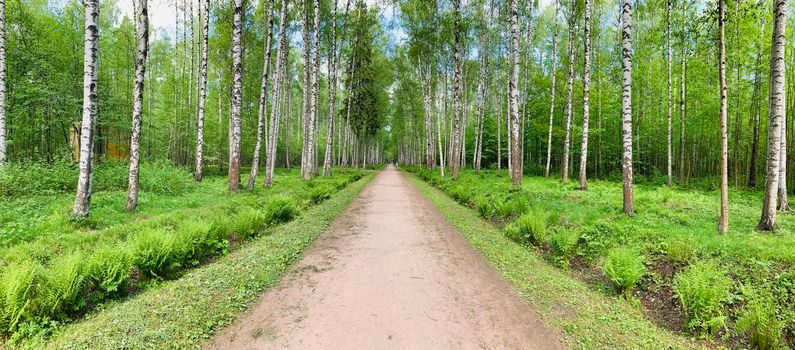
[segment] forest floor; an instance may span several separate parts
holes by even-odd
[[[521,297],[516,289],[498,274],[437,209],[393,166],[379,174],[361,194],[286,274],[280,285],[262,296],[258,305],[250,309],[231,326],[219,332],[205,347],[210,349],[277,348],[497,348],[552,349],[562,348],[559,332],[545,326],[540,317]]]

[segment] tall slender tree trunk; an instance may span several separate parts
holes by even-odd
[[[7,160],[7,137],[6,114],[6,45],[5,47],[6,37],[5,0],[0,0],[0,165],[4,164]]]
[[[85,0],[84,51],[83,113],[81,126],[79,172],[76,195],[72,213],[73,218],[83,219],[88,217],[91,197],[93,170],[93,151],[94,139],[93,135],[96,124],[97,114],[97,86],[98,78],[99,4],[99,0]]]
[[[790,211],[791,209],[788,203],[787,180],[787,120],[786,115],[781,120],[780,154],[779,159],[780,164],[779,166],[778,209],[779,211],[786,212]]]
[[[624,213],[631,216],[634,215],[633,172],[632,127],[632,60],[633,56],[632,41],[632,0],[622,0],[622,9],[621,13],[622,23],[622,131],[622,142],[623,146],[622,157],[623,202],[623,209]]]
[[[680,81],[681,85],[680,92],[680,124],[679,147],[679,179],[680,183],[686,183],[685,165],[686,143],[685,130],[686,122],[686,62],[687,52],[686,29],[686,14],[687,8],[686,1],[682,1],[682,16],[681,53],[681,76]]]
[[[125,209],[129,211],[136,210],[138,203],[139,182],[140,136],[141,132],[144,85],[146,62],[148,51],[148,7],[147,0],[140,0],[140,12],[138,15],[136,33],[138,37],[138,50],[135,65],[135,77],[133,89],[134,98],[133,102],[132,123],[130,149],[130,163],[128,181],[128,188],[127,201]]]
[[[267,113],[268,85],[270,72],[271,50],[272,30],[273,22],[272,11],[269,3],[265,8],[265,18],[266,31],[264,39],[264,50],[263,69],[259,101],[258,112],[257,132],[250,174],[247,183],[247,187],[249,190],[253,189],[259,169],[259,160],[261,151],[261,147]],[[276,99],[280,96],[274,96],[273,99]]]
[[[519,131],[520,123],[518,93],[518,83],[520,66],[519,63],[519,32],[517,23],[518,19],[518,0],[511,0],[510,7],[509,23],[511,34],[511,52],[510,56],[511,62],[511,66],[509,83],[510,119],[510,142],[511,156],[510,160],[511,164],[511,178],[513,186],[520,186],[522,174],[521,167],[521,153],[519,147]]]
[[[264,185],[271,188],[273,181],[273,174],[275,166],[275,160],[277,152],[280,110],[281,106],[281,102],[279,98],[275,98],[272,104],[271,115],[269,121],[269,134],[267,139],[266,162],[266,175]],[[277,51],[276,65],[274,79],[273,94],[274,98],[280,96],[285,67],[287,46],[286,29],[288,0],[283,0],[280,11],[279,34],[279,45]],[[289,128],[286,128],[285,134],[289,134]],[[288,115],[285,119],[290,119]],[[285,144],[288,144],[286,139]],[[290,95],[288,91],[287,95]]]
[[[672,61],[671,38],[671,27],[672,5],[672,0],[667,0],[667,23],[666,30],[667,80],[667,87],[668,101],[667,105],[668,111],[667,128],[667,186],[672,187],[672,156],[673,158],[672,149],[672,103]]]
[[[197,123],[196,144],[194,177],[196,181],[201,181],[203,177],[203,164],[204,136],[204,130],[205,108],[207,92],[207,75],[208,53],[208,41],[210,9],[210,0],[204,0],[205,17],[201,19],[201,6],[199,10],[200,20],[202,23],[202,55],[199,70],[199,85],[198,108]]]
[[[337,21],[337,1],[333,0],[332,19],[332,23],[328,69],[329,73],[329,103],[328,128],[323,169],[323,176],[327,177],[331,176],[331,171],[333,148],[333,142],[336,108],[335,104],[336,100],[337,74],[337,55],[336,51]]]
[[[440,166],[439,167],[440,171],[440,175],[443,179],[445,175],[444,173],[445,167],[444,159],[444,154],[442,142],[442,119],[443,109],[439,104],[441,103],[442,99],[437,96],[441,93],[437,88],[437,93],[434,95],[435,99],[437,122],[436,124],[437,128],[437,140]]]
[[[302,0],[302,6],[301,10],[303,14],[302,36],[303,46],[303,85],[302,89],[303,93],[302,118],[302,141],[301,164],[301,178],[308,179],[311,177],[309,163],[309,146],[307,143],[309,139],[308,135],[310,118],[309,113],[311,102],[311,36],[309,12],[309,5],[306,0]]]
[[[319,30],[320,17],[319,10],[319,0],[313,0],[314,24],[312,42],[312,51],[313,49],[311,82],[312,86],[312,99],[310,107],[310,129],[308,134],[309,138],[309,160],[310,176],[317,176],[317,144],[316,133],[318,121],[319,87],[318,71],[319,69]]]
[[[728,205],[728,129],[726,77],[725,23],[725,0],[718,0],[719,12],[719,26],[720,36],[719,59],[720,91],[720,122],[721,156],[721,193],[720,220],[718,226],[718,231],[721,235],[727,233],[729,220]]]
[[[579,183],[582,190],[587,190],[587,166],[588,144],[589,130],[590,104],[591,62],[591,31],[590,27],[591,15],[591,0],[584,0],[585,4],[584,15],[584,55],[583,78],[583,119],[582,134],[581,153],[579,175]]]
[[[567,182],[569,179],[569,164],[570,154],[571,132],[571,122],[573,110],[572,100],[573,98],[574,60],[574,33],[576,1],[571,1],[571,6],[569,15],[568,36],[568,54],[569,60],[567,78],[567,100],[566,109],[565,132],[563,150],[563,154],[561,166],[561,177],[563,182]]]
[[[454,0],[455,7],[454,14],[455,18],[454,23],[454,74],[453,99],[452,146],[452,179],[459,179],[460,163],[460,147],[459,143],[461,138],[462,102],[462,87],[463,83],[462,79],[461,34],[461,15],[460,10],[461,4],[461,0]]]
[[[229,164],[229,188],[233,191],[238,191],[240,184],[241,142],[242,122],[241,118],[242,102],[242,78],[243,74],[242,63],[242,39],[244,7],[244,0],[234,0],[233,26],[232,45],[233,75],[232,98],[232,107],[230,121],[230,133],[229,137],[230,141]]]
[[[765,231],[771,231],[776,229],[776,206],[778,198],[780,173],[781,140],[783,120],[786,116],[786,103],[785,76],[786,72],[785,55],[787,8],[787,0],[775,0],[774,5],[772,39],[770,62],[770,88],[768,118],[768,137],[767,168],[762,212],[762,216],[756,230]]]
[[[755,67],[754,82],[754,90],[752,100],[752,126],[753,132],[748,178],[748,187],[752,188],[756,188],[757,184],[757,163],[759,150],[760,128],[760,115],[761,105],[760,101],[761,97],[761,59],[762,53],[761,46],[757,52]],[[760,26],[764,28],[764,23]]]
[[[559,0],[554,0],[555,12],[553,23],[553,43],[551,63],[551,72],[552,76],[551,79],[550,100],[550,108],[548,132],[547,143],[547,153],[545,170],[544,174],[545,178],[549,176],[551,162],[552,140],[555,105],[557,68],[557,54],[558,23],[560,8]]]

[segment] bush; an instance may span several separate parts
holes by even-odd
[[[261,212],[253,208],[244,208],[236,214],[232,223],[232,233],[236,233],[239,238],[246,238],[254,236],[267,226],[268,222]]]
[[[752,346],[760,350],[777,349],[780,347],[784,325],[776,316],[776,302],[768,290],[757,290],[751,287],[743,287],[742,292],[743,296],[746,300],[746,304],[739,317],[736,324],[737,330],[741,333],[747,335]]]
[[[703,261],[688,267],[682,272],[676,275],[673,280],[674,289],[682,304],[688,318],[688,322],[686,326],[688,330],[702,329],[712,333],[725,324],[724,307],[723,305],[728,296],[732,281],[727,275],[725,271],[719,268],[713,261]]]
[[[675,239],[667,242],[667,254],[670,261],[677,265],[686,265],[695,260],[696,258],[695,244],[694,240],[688,237],[684,237],[680,239]]]
[[[475,206],[478,212],[482,218],[486,219],[490,219],[493,215],[494,210],[490,201],[488,197],[481,195],[476,197],[474,201],[475,202]]]
[[[36,280],[39,271],[42,267],[38,264],[33,262],[25,262],[23,263],[10,265],[5,267],[0,282],[0,291],[2,291],[2,318],[1,318],[3,330],[13,331],[20,323],[31,319],[33,310],[32,300],[34,296]]]
[[[645,258],[642,254],[626,247],[621,247],[610,250],[604,259],[602,266],[603,272],[611,281],[619,292],[625,295],[629,294],[638,282],[647,272],[644,262]]]
[[[264,218],[266,223],[270,225],[274,225],[290,221],[298,215],[298,208],[293,200],[289,197],[282,195],[275,195],[266,203]]]
[[[309,192],[309,198],[311,204],[318,204],[330,198],[334,191],[330,186],[324,185],[320,185],[312,188]]]
[[[557,230],[549,236],[548,241],[549,245],[556,257],[563,258],[568,258],[578,243],[580,236],[578,232],[573,230]]]
[[[162,277],[181,266],[177,256],[184,252],[182,244],[175,239],[176,235],[171,232],[167,232],[151,229],[147,229],[142,232],[133,240],[132,247],[132,256],[133,264],[139,268],[141,272],[148,276],[158,278]]]
[[[494,214],[500,218],[506,220],[521,215],[529,210],[527,202],[523,198],[519,197],[507,198],[503,198],[495,197],[494,202]]]
[[[470,188],[466,185],[462,184],[457,184],[450,187],[449,192],[450,196],[454,199],[459,203],[463,205],[467,205],[472,197],[472,193]]]
[[[63,319],[67,317],[69,313],[82,308],[83,304],[77,304],[78,297],[83,288],[85,279],[83,256],[79,252],[53,260],[48,268],[41,270],[42,274],[42,289],[37,310],[40,314],[40,318],[48,318]]]
[[[546,240],[546,215],[537,211],[531,211],[521,216],[515,221],[507,226],[505,229],[506,236],[519,243],[525,245],[534,244],[539,245]]]
[[[85,271],[87,280],[95,288],[103,293],[116,293],[122,289],[125,284],[129,281],[130,277],[131,258],[127,246],[117,245],[115,246],[108,246],[99,248],[87,259]]]

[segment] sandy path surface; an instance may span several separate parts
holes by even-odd
[[[561,349],[557,333],[545,327],[536,313],[520,299],[513,287],[499,276],[485,261],[397,169],[390,167],[380,173],[289,270],[280,284],[263,295],[256,306],[240,316],[234,324],[219,332],[206,349]]]

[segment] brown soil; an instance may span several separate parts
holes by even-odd
[[[281,284],[263,295],[257,305],[241,316],[236,323],[219,332],[205,349],[270,349],[274,348],[335,349],[561,349],[560,334],[544,326],[538,315],[519,297],[518,292],[493,269],[413,186],[394,168],[390,167],[379,174],[349,207],[286,274]]]

